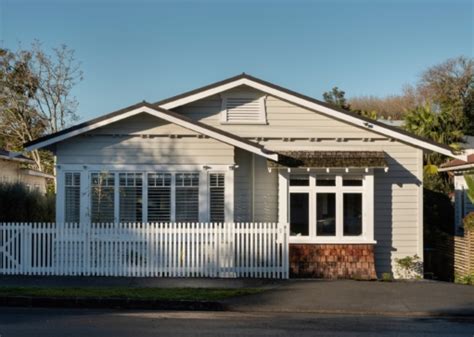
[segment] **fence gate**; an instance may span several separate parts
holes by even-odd
[[[275,223],[142,223],[88,224],[2,223],[0,227],[0,274],[49,275],[131,276],[148,277],[241,277],[264,278],[288,278],[288,225]]]

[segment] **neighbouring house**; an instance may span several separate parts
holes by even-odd
[[[274,222],[290,224],[289,251],[290,275],[296,277],[354,277],[373,278],[383,273],[395,273],[395,259],[414,255],[423,256],[423,151],[434,151],[454,158],[465,159],[465,155],[453,153],[448,147],[408,133],[399,128],[366,118],[246,74],[242,74],[153,104],[143,102],[102,116],[25,144],[27,150],[48,149],[54,152],[57,160],[57,223],[79,223],[83,225],[102,222],[186,222],[195,223],[218,222]]]
[[[48,183],[54,179],[54,176],[31,168],[34,167],[34,161],[26,157],[20,153],[18,153],[0,149],[0,183],[7,183],[22,182],[30,190],[36,190],[46,194]]]
[[[454,177],[454,192],[455,210],[454,233],[462,233],[463,219],[467,214],[474,211],[474,203],[470,200],[467,192],[469,188],[465,176],[469,174],[474,176],[474,150],[466,150],[468,154],[466,160],[454,159],[442,165],[439,171],[444,172],[451,172]]]

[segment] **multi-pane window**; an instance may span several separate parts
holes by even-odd
[[[177,173],[175,179],[176,180],[175,187],[175,197],[176,221],[189,222],[195,222],[199,221],[199,173]]]
[[[200,202],[208,201],[208,221],[219,222],[225,221],[225,173],[210,173],[208,179],[208,193],[204,200],[200,200],[200,173],[196,172],[169,173],[165,172],[92,172],[90,176],[90,219],[92,223],[127,222],[168,222],[172,221],[183,222],[200,222]],[[73,221],[79,218],[79,205],[73,206],[74,201],[80,201],[80,173],[76,176],[67,174],[66,191],[67,204],[72,206],[66,206],[66,219]]]
[[[148,181],[148,221],[167,222],[171,221],[171,191],[172,175],[169,173],[148,173],[147,177]]]
[[[296,173],[289,176],[289,207],[290,235],[297,236],[333,238],[362,236],[364,231],[363,201],[364,197],[364,176],[329,175],[310,173]]]
[[[65,208],[64,219],[66,223],[79,223],[80,219],[80,190],[81,176],[80,172],[65,172],[65,192],[64,196]]]
[[[142,173],[119,173],[119,222],[142,222],[142,206],[143,204],[142,199],[143,191],[142,193],[143,181]]]
[[[114,173],[103,172],[99,173],[91,173],[91,223],[101,223],[114,222],[115,206],[114,198],[115,184],[115,177]]]
[[[210,209],[210,222],[225,222],[225,181],[223,173],[211,173],[209,176],[209,187]]]

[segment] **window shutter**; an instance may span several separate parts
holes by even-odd
[[[65,219],[64,217],[66,223],[80,223],[80,172],[66,172],[65,175]]]
[[[119,176],[119,222],[142,222],[142,190],[143,182],[142,173],[120,173]]]
[[[224,181],[225,181],[223,173],[211,173],[209,177],[210,203],[210,222],[225,222],[225,190]]]
[[[176,176],[176,194],[175,198],[176,208],[176,221],[189,222],[199,222],[199,173],[178,173]]]
[[[91,173],[91,223],[107,223],[114,222],[114,212],[115,208],[114,195],[115,177],[114,173]]]
[[[147,178],[148,180],[148,221],[153,222],[155,221],[160,222],[169,222],[171,219],[171,174],[165,173],[149,173]]]

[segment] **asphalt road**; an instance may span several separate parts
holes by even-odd
[[[365,336],[463,336],[474,337],[474,320],[463,319],[415,318],[351,316],[279,313],[194,312],[115,311],[111,310],[51,309],[29,308],[0,308],[0,337],[36,336],[59,337],[79,336],[83,337],[108,336],[118,337],[177,336],[235,336],[242,337],[249,336],[270,337],[287,336]]]

